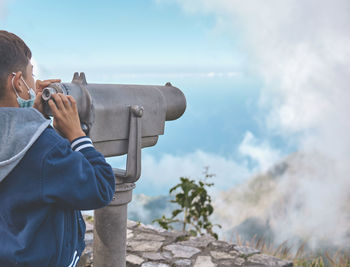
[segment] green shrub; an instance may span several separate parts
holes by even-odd
[[[177,223],[182,223],[182,231],[187,232],[192,236],[203,235],[203,231],[217,239],[218,235],[213,230],[214,226],[222,227],[216,223],[215,225],[210,222],[209,217],[214,211],[213,207],[211,204],[211,198],[207,191],[207,188],[213,186],[215,183],[208,183],[207,180],[216,175],[208,173],[210,168],[206,167],[204,173],[204,179],[197,182],[186,177],[180,177],[181,182],[170,189],[169,194],[174,194],[176,192],[175,199],[170,202],[178,204],[178,208],[172,211],[172,216],[166,219],[165,215],[158,219],[152,220],[167,230],[174,228],[170,224]],[[181,214],[182,219],[179,218]]]

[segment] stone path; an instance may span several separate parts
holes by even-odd
[[[280,266],[282,267],[293,266],[292,262],[279,259],[278,258],[262,254],[258,250],[244,246],[240,246],[217,240],[209,236],[196,237],[192,237],[186,240],[183,232],[171,231],[165,231],[131,221],[128,221],[127,238],[127,249],[126,266],[129,267],[192,267],[249,266]],[[85,236],[86,244],[86,248],[77,267],[93,267],[92,247],[93,239],[92,231],[94,226],[87,222],[87,231]]]

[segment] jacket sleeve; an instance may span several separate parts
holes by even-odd
[[[87,137],[81,137],[74,140],[71,144],[65,139],[55,145],[55,147],[48,152],[44,159],[42,178],[42,193],[43,201],[47,203],[57,204],[66,208],[70,208],[80,210],[88,210],[100,208],[109,204],[113,197],[115,190],[115,178],[111,166],[105,160],[102,154],[97,151],[93,146],[91,140]]]

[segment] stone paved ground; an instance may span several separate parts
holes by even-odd
[[[194,237],[184,240],[185,235],[181,232],[172,231],[172,232],[165,231],[131,221],[128,221],[127,238],[127,250],[126,267],[187,267],[194,266],[192,267],[249,266],[251,267],[256,266],[293,266],[292,262],[286,261],[270,256],[262,254],[257,250],[252,248],[228,243],[216,240],[210,236]],[[77,267],[93,267],[92,248],[93,236],[92,232],[93,226],[87,222],[87,231],[85,236],[86,244],[86,248]]]

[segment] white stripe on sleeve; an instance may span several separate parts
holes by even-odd
[[[86,144],[84,145],[78,146],[75,150],[75,151],[79,151],[84,148],[89,147],[95,147],[91,144]]]
[[[82,142],[87,142],[85,141],[92,143],[91,139],[87,137],[85,137],[80,139],[79,139],[75,141],[71,144],[71,148],[73,149],[73,147]]]

